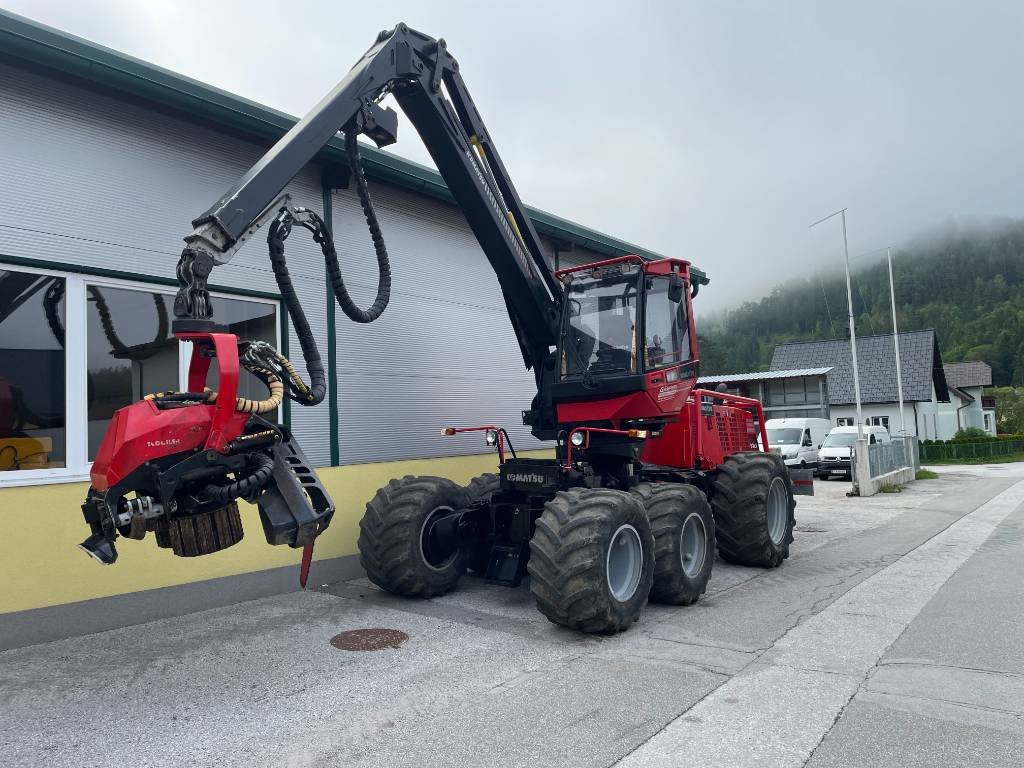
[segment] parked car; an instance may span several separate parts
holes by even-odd
[[[769,449],[782,455],[787,466],[803,468],[817,466],[819,459],[819,450],[832,425],[829,420],[817,418],[779,418],[766,420],[765,425],[769,445]]]
[[[858,428],[854,426],[842,426],[831,429],[824,441],[819,453],[819,462],[816,476],[821,479],[836,476],[852,477],[851,460],[852,448],[858,437]],[[892,442],[888,431],[882,426],[863,426],[863,434],[870,444]]]

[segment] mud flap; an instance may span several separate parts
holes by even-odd
[[[320,482],[315,472],[289,431],[282,428],[284,439],[274,447],[272,480],[256,500],[267,542],[272,545],[287,544],[295,549],[311,543],[329,524],[335,508],[330,497]]]
[[[814,471],[810,469],[799,469],[787,468],[792,482],[794,495],[799,495],[814,496],[814,488],[813,481]]]

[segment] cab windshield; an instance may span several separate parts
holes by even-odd
[[[561,376],[567,378],[606,373],[637,373],[637,346],[636,337],[637,303],[640,270],[636,264],[613,265],[605,270],[597,269],[575,275],[567,287],[565,320],[561,348]]]
[[[774,429],[767,429],[768,441],[770,445],[787,445],[800,443],[802,430],[798,428],[778,428]]]

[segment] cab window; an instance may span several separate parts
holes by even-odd
[[[688,361],[692,358],[686,298],[677,303],[670,301],[668,296],[669,284],[669,276],[648,276],[647,283],[644,337],[644,362],[646,370],[652,370]]]

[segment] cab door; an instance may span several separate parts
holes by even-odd
[[[643,300],[643,322],[638,340],[640,358],[647,381],[648,390],[662,413],[678,413],[684,405],[696,378],[695,354],[689,303],[689,287],[683,283],[681,295],[679,289],[680,278],[677,274],[645,275],[645,288]]]

